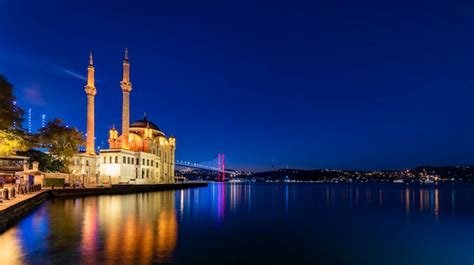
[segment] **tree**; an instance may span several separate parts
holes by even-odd
[[[37,150],[31,149],[27,151],[16,152],[19,155],[28,157],[28,162],[30,163],[35,162],[39,162],[39,170],[45,172],[66,172],[67,168],[64,166],[62,162],[56,159],[50,154],[39,151]]]
[[[16,151],[23,151],[29,148],[28,138],[27,134],[22,131],[18,130],[0,130],[0,156],[6,156],[15,155]]]
[[[74,128],[70,128],[64,125],[60,119],[55,119],[48,122],[45,127],[41,128],[35,136],[36,141],[38,147],[47,148],[50,154],[56,159],[61,162],[64,167],[64,170],[67,171],[70,161],[73,155],[76,154],[80,146],[84,144],[84,138],[82,134],[78,130]]]
[[[0,75],[0,130],[6,130],[11,129],[15,125],[20,128],[23,121],[23,117],[24,111],[19,107],[15,103],[15,97],[13,91],[13,85],[9,83],[3,75]]]
[[[27,150],[29,146],[29,136],[26,132],[22,130],[23,115],[24,113],[22,109],[15,104],[15,97],[13,93],[13,86],[6,79],[3,75],[0,75],[0,156],[7,156],[14,155],[18,151]]]

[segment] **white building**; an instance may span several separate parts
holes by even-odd
[[[167,138],[157,125],[150,121],[145,117],[130,124],[129,119],[130,106],[129,99],[132,88],[130,80],[130,65],[126,49],[123,64],[123,78],[120,82],[123,96],[122,113],[122,127],[121,136],[114,126],[109,132],[109,149],[102,149],[98,156],[94,149],[94,119],[94,99],[97,92],[94,81],[94,74],[95,70],[91,54],[88,69],[88,80],[85,89],[87,96],[87,152],[75,155],[70,170],[74,175],[88,175],[88,183],[94,183],[103,184],[110,183],[114,184],[123,183],[137,184],[174,182],[176,138],[172,137]]]

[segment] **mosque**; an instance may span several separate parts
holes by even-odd
[[[122,122],[121,135],[114,125],[110,130],[108,139],[109,149],[103,149],[97,154],[95,150],[95,114],[94,99],[97,92],[94,79],[94,67],[92,54],[90,53],[87,80],[85,90],[87,97],[87,124],[86,147],[85,153],[80,153],[74,156],[71,167],[71,172],[76,175],[82,175],[85,183],[108,183],[117,184],[121,183],[136,184],[167,183],[174,181],[176,139],[172,137],[167,137],[156,124],[148,120],[146,116],[142,119],[130,123],[130,96],[132,89],[132,85],[130,81],[130,64],[126,48],[123,63],[123,76],[120,84],[123,96],[122,107]]]

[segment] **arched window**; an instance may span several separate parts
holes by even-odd
[[[110,156],[109,159],[109,163],[112,163],[112,156]]]
[[[115,163],[118,163],[118,156],[115,156]]]
[[[104,164],[108,162],[106,162],[106,157],[104,155]]]

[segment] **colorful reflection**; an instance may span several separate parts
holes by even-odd
[[[268,257],[260,253],[266,250],[280,258],[270,260],[271,264],[293,264],[284,257],[296,258],[294,264],[309,264],[299,259],[298,250],[292,247],[295,242],[309,242],[311,247],[301,246],[303,253],[311,256],[312,245],[329,250],[333,244],[335,253],[342,247],[356,249],[360,254],[364,245],[369,243],[371,250],[385,245],[387,236],[394,242],[390,247],[398,252],[407,251],[406,244],[412,244],[419,248],[424,245],[425,230],[430,229],[434,231],[431,250],[439,247],[436,242],[442,242],[439,227],[444,229],[443,237],[452,237],[451,241],[465,234],[456,233],[456,225],[462,225],[464,230],[469,229],[474,211],[474,194],[471,187],[459,187],[435,185],[331,184],[257,184],[217,183],[205,188],[115,196],[106,196],[52,200],[47,202],[13,228],[0,236],[0,260],[6,264],[30,264],[40,260],[42,264],[227,264],[233,262],[226,253],[234,253],[236,258],[242,253],[252,253],[253,257]],[[360,256],[354,254],[351,258],[359,261],[353,264],[370,264],[365,260],[357,260]],[[221,256],[217,259],[208,258],[209,249]],[[453,253],[467,244],[459,243],[449,250]],[[412,239],[407,240],[399,235],[399,229]],[[348,240],[346,245],[337,239],[342,235]],[[396,256],[400,264],[406,264],[406,260]],[[239,259],[237,264],[246,264],[247,259]],[[325,253],[320,253],[312,258],[318,259]],[[266,264],[267,260],[260,260],[259,264]],[[244,248],[242,252],[231,252],[236,250]],[[384,264],[376,260],[373,264]],[[334,255],[328,255],[329,262]],[[359,243],[362,237],[365,244]],[[380,249],[374,253],[384,252]],[[419,257],[417,251],[414,256]]]
[[[152,264],[169,263],[173,258],[178,239],[178,223],[175,208],[174,192],[158,192],[131,195],[90,197],[78,199],[53,200],[47,202],[31,215],[26,218],[17,226],[0,235],[0,241],[9,243],[2,244],[0,255],[3,264],[26,264],[31,262],[25,261],[25,253],[32,251],[46,264]]]
[[[1,246],[0,255],[0,260],[2,264],[13,264],[11,265],[20,264],[25,264],[25,259],[24,255],[26,254],[23,250],[22,245],[20,240],[22,236],[21,237],[22,230],[10,229],[0,236],[1,240],[0,241]]]
[[[177,243],[178,235],[178,226],[177,215],[175,209],[173,192],[161,192],[159,193],[149,193],[133,195],[134,199],[131,199],[126,196],[112,196],[103,201],[104,217],[100,219],[106,221],[100,226],[107,226],[107,232],[104,237],[105,249],[105,263],[109,264],[124,263],[137,263],[141,264],[160,263],[165,263],[172,259],[173,253]]]
[[[227,185],[224,183],[219,183],[217,189],[217,195],[218,193],[217,200],[217,216],[218,222],[222,222],[224,218],[226,205],[226,191]],[[232,201],[232,194],[230,197]]]
[[[97,204],[97,200],[85,202],[89,205],[86,207],[84,207],[84,217],[82,222],[81,231],[82,235],[81,244],[81,252],[84,259],[84,263],[89,264],[93,263],[95,254],[98,248],[98,229]]]
[[[327,207],[332,207],[336,201],[341,207],[345,204],[349,206],[355,206],[356,208],[377,206],[382,209],[384,206],[397,205],[397,204],[402,206],[406,215],[409,216],[413,210],[422,213],[426,213],[433,214],[437,219],[443,206],[441,200],[449,201],[449,205],[446,206],[445,210],[450,211],[454,211],[455,207],[455,191],[450,189],[441,189],[437,186],[406,185],[400,186],[396,185],[388,186],[386,185],[382,188],[369,185],[324,185],[324,196],[322,197]],[[398,201],[394,195],[398,192]]]
[[[317,190],[318,202],[323,204],[327,207],[337,207],[346,205],[351,208],[359,208],[372,207],[383,208],[387,206],[393,206],[400,205],[403,212],[408,216],[414,211],[429,213],[438,218],[443,206],[440,200],[443,198],[450,201],[449,209],[453,207],[454,194],[449,188],[443,193],[437,186],[405,185],[340,185],[315,184],[313,185],[304,185],[305,188]],[[251,202],[255,200],[260,201],[258,197],[262,187],[272,185],[266,191],[266,196],[271,198],[264,207],[282,208],[288,213],[295,200],[309,200],[299,198],[297,190],[299,184],[251,184],[218,183],[209,185],[210,192],[204,192],[197,190],[190,190],[180,191],[178,197],[180,215],[195,211],[203,212],[210,211],[216,222],[221,223],[227,215],[236,212],[241,208],[245,208],[250,213],[254,207],[261,207]]]

